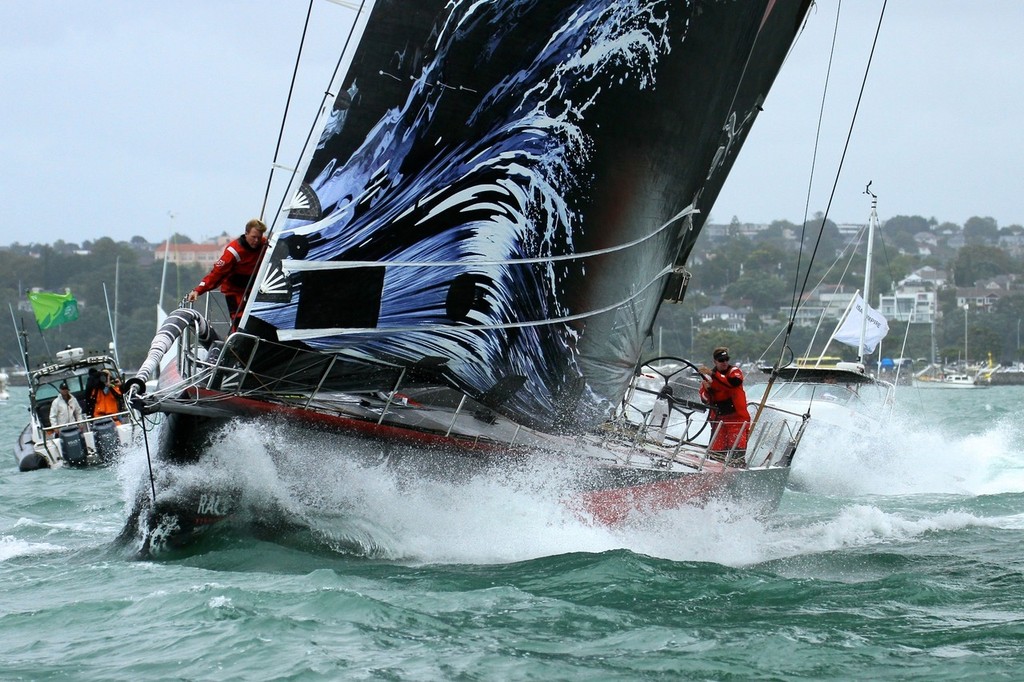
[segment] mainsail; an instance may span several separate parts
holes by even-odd
[[[283,226],[275,230],[241,326],[251,334],[332,354],[334,364],[326,384],[390,387],[399,373],[427,383],[452,386],[520,423],[546,428],[595,424],[618,401],[632,377],[674,264],[684,262],[802,22],[810,0],[681,1],[677,0],[377,0],[371,6],[327,122]],[[280,360],[269,355],[258,360],[264,370]],[[290,377],[303,370],[289,364]]]

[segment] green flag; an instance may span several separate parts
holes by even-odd
[[[29,292],[27,296],[32,307],[40,330],[52,328],[78,319],[78,303],[69,290],[64,294],[60,294],[48,292]]]

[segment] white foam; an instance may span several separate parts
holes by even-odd
[[[887,425],[859,435],[835,430],[813,429],[813,419],[794,461],[793,482],[798,487],[820,493],[847,495],[875,494],[890,495],[926,494],[956,494],[972,496],[1024,491],[1024,455],[1021,448],[1022,432],[1018,420],[1009,416],[985,424],[985,429],[977,433],[965,432],[962,421],[938,424],[918,419],[911,413],[897,413]]]
[[[64,548],[53,544],[37,542],[31,542],[10,536],[0,536],[0,561],[6,561],[18,557],[44,554],[56,551],[63,551]]]
[[[201,468],[187,466],[176,472],[178,483],[228,486],[243,489],[247,502],[274,507],[308,527],[325,545],[347,552],[355,546],[377,557],[416,563],[506,563],[573,552],[598,552],[619,549],[680,561],[705,561],[737,566],[790,556],[915,539],[930,532],[989,525],[1024,524],[1024,518],[982,519],[963,512],[945,511],[920,518],[886,511],[869,503],[841,507],[835,518],[796,526],[778,525],[778,517],[762,522],[741,505],[716,502],[702,508],[687,508],[637,515],[618,527],[596,525],[574,513],[566,502],[566,490],[575,473],[570,456],[531,461],[531,467],[503,469],[453,482],[444,470],[432,477],[413,470],[419,452],[411,448],[403,460],[391,460],[378,442],[267,425],[239,424],[224,430]],[[811,432],[797,456],[794,479],[815,494],[851,496],[937,494],[975,495],[1024,491],[1024,465],[1014,442],[1020,438],[1019,428],[1009,419],[975,435],[950,435],[926,426],[893,428],[875,435],[876,441],[838,442],[834,433],[823,439]],[[148,484],[144,452],[127,459],[123,468]]]

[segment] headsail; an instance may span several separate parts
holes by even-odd
[[[348,376],[377,381],[385,389],[399,371],[413,369],[420,378],[456,387],[519,422],[545,427],[598,421],[622,395],[633,373],[673,264],[686,258],[806,13],[809,0],[748,0],[742,3],[665,0],[376,0],[287,222],[275,232],[242,328],[272,339],[331,352]]]

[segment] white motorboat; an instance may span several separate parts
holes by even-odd
[[[91,376],[101,372],[108,372],[116,383],[121,381],[121,374],[117,364],[111,356],[103,354],[86,355],[82,348],[69,348],[56,353],[55,361],[28,373],[29,385],[29,421],[19,435],[14,446],[14,456],[20,471],[27,471],[68,466],[93,466],[111,463],[116,457],[121,447],[131,443],[133,428],[128,411],[94,418],[88,415],[86,408]],[[59,385],[67,383],[73,396],[83,407],[82,418],[55,428],[50,423],[50,408],[55,399],[59,399]]]
[[[964,389],[987,388],[988,384],[977,381],[977,377],[964,373],[941,373],[932,375],[924,374],[919,374],[914,376],[912,385],[916,388],[931,389]]]

